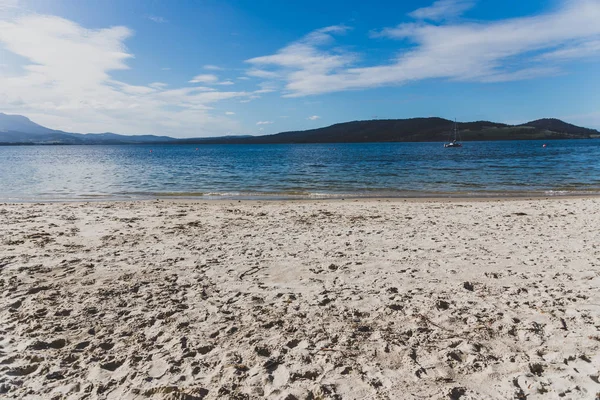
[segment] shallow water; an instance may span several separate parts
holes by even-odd
[[[441,143],[298,144],[282,145],[127,145],[95,146],[14,146],[0,147],[0,200],[9,201],[151,198],[158,196],[272,198],[359,196],[389,197],[593,194],[600,193],[600,140],[466,142],[463,148],[445,149]]]

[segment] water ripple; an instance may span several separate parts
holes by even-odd
[[[542,148],[540,141],[500,142],[467,142],[462,149],[444,149],[440,143],[406,143],[283,145],[192,145],[64,146],[20,146],[0,147],[0,200],[126,198],[150,198],[158,196],[207,197],[269,197],[394,196],[401,197],[470,195],[475,196],[529,194],[551,195],[596,193],[600,191],[600,140],[563,140],[546,142],[548,148]]]

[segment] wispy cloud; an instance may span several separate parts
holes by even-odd
[[[321,117],[317,115],[314,115],[309,117],[306,119],[313,121],[320,119]]]
[[[546,77],[560,75],[563,71],[557,67],[533,67],[531,68],[524,68],[517,71],[507,72],[499,72],[478,78],[479,81],[488,83],[516,81],[532,79],[540,77]]]
[[[261,96],[257,94],[253,94],[257,92],[256,91],[251,93],[254,93],[250,95],[246,98],[242,100],[240,100],[240,103],[247,103],[257,99],[261,98]]]
[[[213,74],[200,74],[193,77],[188,83],[200,83],[208,85],[222,85],[226,86],[230,85],[234,85],[236,83],[231,80],[220,81],[218,76]]]
[[[332,43],[334,34],[344,34],[349,28],[345,26],[339,25],[324,28],[311,32],[302,39],[287,46],[272,55],[253,58],[245,61],[260,68],[253,68],[246,72],[248,76],[270,79],[288,79],[292,81],[302,81],[311,76],[323,76],[352,63],[357,58],[353,54],[341,51],[327,53],[319,50],[318,47]],[[284,68],[277,71],[265,69],[270,66]],[[289,82],[288,88],[293,88],[295,82]]]
[[[273,124],[273,121],[259,121],[255,124],[258,125],[266,125]]]
[[[222,70],[224,69],[220,67],[215,65],[205,65],[204,64],[203,69],[207,70],[211,70],[216,71]]]
[[[19,7],[19,0],[0,0],[0,11],[8,11],[16,9]]]
[[[195,76],[188,82],[191,83],[207,83],[211,84],[213,83],[217,83],[219,79],[216,75],[210,74],[200,74]]]
[[[235,115],[235,112],[229,111],[225,112],[226,115]]]
[[[418,19],[437,21],[450,19],[458,16],[474,6],[475,2],[474,0],[438,0],[428,7],[420,8],[410,13],[409,16]]]
[[[253,92],[259,94],[271,93],[276,91],[279,87],[279,85],[278,85],[273,82],[262,82],[257,85],[261,88]]]
[[[253,67],[248,71],[249,75],[282,80],[285,84],[284,97],[295,97],[341,91],[401,84],[412,81],[437,78],[459,81],[494,82],[525,79],[554,75],[562,71],[557,62],[561,57],[595,53],[595,48],[600,32],[600,0],[570,0],[563,2],[561,7],[550,13],[529,17],[516,18],[489,22],[432,24],[423,22],[401,24],[395,27],[383,29],[376,34],[380,37],[402,40],[398,54],[386,64],[357,67],[359,55],[342,52],[334,46],[334,34],[344,33],[344,29],[331,27],[318,30],[272,54],[247,60]],[[425,15],[423,9],[416,15]],[[540,63],[540,58],[546,58],[545,62]]]
[[[329,44],[333,41],[333,34],[343,34],[349,29],[344,26],[331,26],[314,31],[310,33],[300,40],[287,46],[276,53],[272,55],[252,58],[246,61],[250,64],[264,66],[274,65],[282,67],[296,68],[298,67],[319,73],[323,73],[346,65],[355,60],[354,56],[346,53],[332,54],[318,51],[317,46]],[[248,75],[257,77],[270,78],[276,78],[281,76],[278,72],[261,69],[252,69],[248,71]]]
[[[162,89],[168,86],[168,84],[161,82],[152,82],[154,83],[150,83],[148,86],[155,89]]]
[[[600,55],[600,40],[590,40],[575,44],[570,44],[556,50],[543,54],[538,57],[539,60],[564,60],[586,58]]]
[[[169,21],[162,17],[161,16],[147,15],[146,18],[156,23],[165,23]]]
[[[246,72],[248,76],[260,78],[271,79],[275,79],[280,78],[283,76],[282,75],[276,72],[259,69],[251,69]],[[247,61],[249,62],[253,62],[257,64],[263,63],[265,64],[269,64],[268,62],[264,62],[263,59],[257,59],[259,60],[254,59],[250,60]],[[244,79],[248,79],[247,77]],[[241,79],[243,78],[238,78]]]

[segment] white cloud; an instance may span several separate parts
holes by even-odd
[[[592,57],[600,55],[600,40],[592,40],[590,41],[584,42],[573,45],[568,45],[553,51],[543,54],[538,58],[541,60],[563,60],[583,58]]]
[[[21,1],[19,0],[0,0],[0,18],[9,16],[12,14],[16,14],[21,12],[21,10],[22,6],[20,5]]]
[[[261,96],[257,94],[252,94],[248,96],[247,97],[247,98],[240,101],[242,103],[247,103],[253,100],[261,98]],[[251,93],[257,93],[257,91],[253,92]]]
[[[200,74],[195,76],[188,82],[191,83],[209,83],[207,84],[213,83],[217,83],[219,78],[215,75],[211,74]]]
[[[281,75],[275,72],[258,69],[252,69],[248,71],[247,70],[247,75],[253,77],[270,79],[271,78],[279,78],[282,76]],[[248,62],[253,62],[250,60],[248,60]],[[244,79],[248,79],[250,78],[246,78]],[[241,79],[243,78],[238,78]]]
[[[236,78],[239,80],[249,80],[250,78],[245,76],[241,76],[241,77]]]
[[[148,86],[155,89],[162,89],[168,86],[168,84],[161,82],[152,82],[154,83],[150,83]]]
[[[500,72],[486,76],[480,77],[478,81],[491,83],[496,82],[504,82],[524,80],[531,79],[539,77],[543,77],[560,75],[562,72],[558,67],[534,67],[532,68],[526,68],[511,72]]]
[[[124,62],[133,55],[127,53],[123,41],[133,34],[127,27],[115,27],[98,30],[87,30],[63,18],[33,15],[21,18],[14,22],[0,21],[0,41],[5,45],[6,49],[27,59],[34,63],[24,66],[29,82],[38,83],[42,82],[51,83],[50,78],[61,83],[79,83],[83,88],[100,80],[108,80],[107,70],[121,70],[130,68]]]
[[[0,10],[13,9],[18,7],[19,0],[0,0]]]
[[[556,51],[581,53],[581,45],[588,53],[594,48],[600,34],[600,0],[571,0],[563,2],[562,6],[553,12],[536,16],[510,19],[488,22],[435,25],[422,22],[405,24],[382,30],[378,36],[403,40],[399,47],[399,53],[386,64],[357,67],[358,55],[341,52],[334,47],[324,48],[334,40],[332,34],[340,31],[328,28],[316,31],[270,55],[252,58],[246,61],[254,66],[247,74],[272,79],[279,79],[285,82],[284,97],[295,97],[340,91],[401,84],[412,81],[435,78],[465,81],[494,82],[532,78],[560,73],[560,64],[539,63],[539,57]],[[256,74],[256,70],[269,72]],[[562,53],[554,54],[554,60]],[[406,42],[412,43],[406,48]]]
[[[134,56],[125,48],[125,41],[134,33],[127,28],[119,26],[103,29],[87,29],[64,18],[32,14],[0,19],[0,47],[21,57],[23,64],[12,64],[10,76],[4,69],[0,69],[0,110],[13,114],[24,114],[36,122],[52,128],[75,132],[102,132],[109,131],[128,134],[152,133],[179,136],[209,136],[221,134],[227,131],[240,131],[242,127],[239,123],[221,114],[212,114],[212,103],[233,99],[248,99],[256,95],[250,92],[236,91],[221,92],[209,87],[187,87],[166,89],[166,83],[156,82],[146,85],[134,85],[115,79],[111,76],[113,71],[130,69],[126,62]]]
[[[188,82],[191,83],[203,83],[209,85],[225,85],[223,86],[232,85],[236,83],[230,80],[220,81],[217,75],[211,74],[200,74],[195,76]]]
[[[313,121],[320,119],[322,117],[315,115],[309,117],[306,119]]]
[[[332,33],[342,33],[346,31],[347,27],[335,26],[331,26],[314,31],[310,33],[298,42],[293,43],[282,49],[273,55],[258,57],[247,60],[250,64],[263,66],[272,65],[294,68],[301,67],[319,73],[323,73],[345,65],[355,60],[354,56],[345,53],[335,54],[321,52],[317,50],[316,46],[327,44],[333,41]],[[275,78],[280,75],[276,72],[259,69],[253,69],[248,71],[248,75],[257,77],[270,78]]]
[[[212,70],[219,71],[217,70],[222,70],[224,69],[220,67],[215,65],[205,65],[204,64],[203,69],[208,70]]]
[[[159,16],[147,15],[146,18],[156,23],[164,23],[169,22],[164,18]]]
[[[273,124],[273,121],[259,121],[255,124],[258,125],[264,125]]]
[[[226,115],[235,115],[235,112],[229,111],[225,112]]]
[[[169,67],[164,67],[162,68],[161,69],[161,70],[166,71],[168,71],[172,69]]]
[[[110,80],[106,82],[112,86],[126,94],[139,95],[143,95],[152,93],[157,92],[155,88],[149,86],[131,85],[118,81]]]
[[[254,93],[258,94],[262,94],[274,92],[279,88],[279,86],[272,82],[262,82],[257,85],[261,88],[259,89],[254,91]]]
[[[167,91],[162,92],[162,94],[173,93],[177,93],[182,95],[186,95],[193,92],[205,92],[216,91],[216,89],[212,87],[200,86],[195,86],[193,87],[186,87],[174,89],[171,89]]]
[[[416,19],[423,19],[437,21],[450,19],[458,16],[474,6],[475,2],[474,0],[439,0],[434,2],[431,6],[417,9],[408,15]]]
[[[250,93],[244,92],[231,92],[207,91],[200,87],[201,90],[196,90],[196,88],[186,88],[182,89],[168,90],[156,95],[156,97],[160,97],[163,99],[171,99],[173,102],[178,101],[180,105],[186,106],[199,105],[205,105],[224,100],[240,97],[248,97]]]

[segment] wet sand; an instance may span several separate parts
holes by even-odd
[[[563,198],[546,200],[514,199],[507,201],[350,200],[314,201],[167,201],[29,204],[0,204],[0,397],[38,399],[409,399],[413,398],[466,399],[548,398],[593,399],[600,390],[600,198]]]

